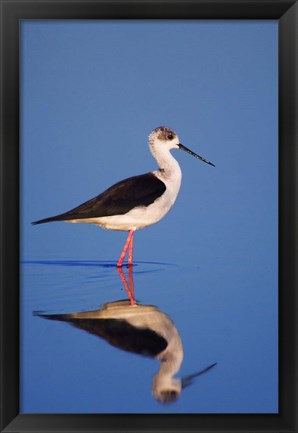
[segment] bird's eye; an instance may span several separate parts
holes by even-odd
[[[172,140],[174,138],[173,134],[170,134],[166,137],[170,140]]]

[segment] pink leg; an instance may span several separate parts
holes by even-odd
[[[133,250],[134,236],[134,232],[133,230],[129,246],[128,261],[128,265],[129,267],[133,265]]]
[[[125,289],[128,295],[128,297],[130,301],[130,305],[132,306],[136,306],[136,304],[134,296],[134,289],[132,277],[132,268],[130,267],[128,273],[129,271],[129,277],[130,283],[128,284],[125,277],[123,270],[120,267],[116,270],[118,270],[120,276]],[[130,274],[131,271],[131,276]]]
[[[133,273],[132,269],[134,269],[130,266],[128,269],[129,284],[131,295],[132,293],[133,300],[134,298],[134,288]]]
[[[130,230],[125,244],[119,259],[117,265],[117,267],[122,267],[123,262],[128,248],[129,246],[134,233],[134,230]]]

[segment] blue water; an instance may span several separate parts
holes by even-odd
[[[183,266],[175,263],[136,262],[133,271],[135,298],[141,305],[153,305],[172,319],[182,341],[184,352],[184,359],[177,377],[183,376],[199,371],[216,362],[216,366],[206,373],[195,379],[192,385],[182,390],[180,397],[175,403],[164,405],[155,400],[151,390],[153,377],[157,372],[161,363],[157,360],[126,352],[110,345],[103,339],[63,322],[43,319],[40,314],[60,314],[94,310],[106,303],[128,298],[114,262],[104,261],[49,260],[25,261],[22,265],[23,294],[22,299],[22,343],[21,352],[23,364],[21,387],[22,412],[29,413],[248,413],[277,412],[277,315],[276,292],[267,283],[266,273],[254,272],[248,278],[236,272],[231,261],[223,257],[217,264],[213,272],[203,266],[191,264]],[[125,277],[128,281],[128,270],[124,268]]]

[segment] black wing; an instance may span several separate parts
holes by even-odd
[[[122,350],[139,354],[150,357],[154,357],[166,349],[168,344],[165,338],[148,328],[138,328],[133,326],[125,320],[121,319],[90,319],[86,318],[82,319],[76,318],[72,318],[70,314],[58,314],[56,315],[36,314],[40,317],[52,320],[64,321],[71,324],[76,327],[105,340],[110,344]]]
[[[164,193],[166,187],[164,183],[151,173],[136,176],[120,181],[99,195],[68,212],[55,216],[34,222],[31,224],[39,224],[54,221],[62,221],[76,219],[92,218],[125,214],[133,208],[139,206],[148,206]]]

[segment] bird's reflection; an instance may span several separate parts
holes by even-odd
[[[216,365],[215,363],[198,372],[181,378],[174,377],[180,369],[183,359],[183,345],[179,334],[171,318],[153,305],[143,305],[135,301],[132,267],[128,267],[128,282],[122,268],[118,269],[124,287],[128,296],[128,300],[122,300],[106,303],[100,308],[95,310],[65,314],[54,314],[34,313],[39,316],[47,319],[67,322],[79,329],[84,330],[105,340],[110,344],[125,351],[154,358],[161,362],[160,368],[153,379],[152,392],[155,399],[162,403],[170,403],[176,401],[184,388],[190,385],[196,377],[206,372]]]

